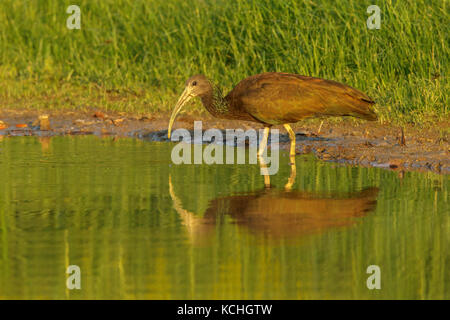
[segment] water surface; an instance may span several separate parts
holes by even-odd
[[[283,190],[291,171],[286,154],[282,154],[279,173],[271,178],[272,189],[266,190],[258,165],[172,165],[170,159],[172,144],[89,136],[44,138],[26,137],[4,138],[0,140],[0,298],[39,299],[82,299],[86,298],[145,299],[308,299],[314,298],[409,299],[450,298],[450,224],[448,202],[449,176],[412,172],[400,173],[381,169],[353,167],[320,162],[309,156],[296,157],[297,178],[290,192]],[[81,290],[69,290],[66,286],[68,265],[78,265],[81,269]],[[381,290],[369,290],[366,285],[368,265],[378,265],[381,270]]]

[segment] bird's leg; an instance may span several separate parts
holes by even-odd
[[[291,144],[290,145],[290,157],[294,157],[296,153],[296,136],[289,124],[284,124],[284,128],[285,128],[289,135]]]
[[[295,161],[296,147],[296,137],[294,132],[290,126],[289,124],[284,124],[284,127],[288,133],[290,138],[290,159],[291,173],[289,178],[288,181],[285,186],[285,190],[290,190],[295,181],[296,175],[296,165]]]
[[[258,158],[261,158],[267,145],[268,138],[270,130],[270,127],[265,127],[264,130],[263,137],[261,141],[260,140],[260,145],[258,151]]]
[[[264,150],[266,149],[270,130],[270,127],[265,127],[264,130],[263,136],[260,142],[260,145],[257,153],[261,168],[261,172],[263,173],[264,177],[264,183],[266,188],[270,188],[270,177],[268,173],[267,164],[263,156]]]
[[[322,126],[324,122],[324,120],[322,120],[320,124],[318,129],[317,134],[320,134]]]
[[[270,176],[267,168],[267,164],[265,161],[264,157],[261,156],[259,159],[260,161],[261,172],[264,176],[264,183],[266,188],[270,188]]]
[[[294,184],[296,177],[296,169],[295,156],[290,156],[290,163],[291,171],[290,176],[288,179],[288,181],[285,186],[285,190],[287,191],[291,190],[293,184]]]

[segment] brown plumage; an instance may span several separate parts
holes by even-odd
[[[216,198],[210,201],[208,207],[203,215],[195,214],[184,209],[180,200],[175,194],[171,181],[169,179],[169,192],[175,208],[192,237],[198,240],[203,236],[207,236],[213,232],[217,222],[225,215],[231,216],[234,223],[254,233],[263,234],[274,239],[298,238],[305,235],[319,233],[332,229],[351,226],[359,222],[361,218],[374,211],[377,203],[378,188],[368,188],[358,192],[344,193],[317,193],[301,191],[284,191],[273,189],[265,189],[247,193],[242,193]]]
[[[214,116],[226,119],[237,119],[258,122],[265,125],[267,135],[271,126],[283,124],[288,131],[291,139],[291,156],[295,149],[295,135],[288,124],[297,122],[305,118],[321,116],[351,116],[368,120],[376,120],[377,116],[371,107],[375,103],[372,99],[358,90],[351,87],[334,81],[294,74],[273,72],[254,75],[243,80],[227,95],[223,97],[220,90],[216,87],[203,75],[196,75],[187,80],[185,90],[179,100],[172,114],[169,125],[169,135],[176,116],[186,102],[193,97],[199,96],[206,109]],[[265,141],[261,147],[265,148]]]
[[[376,116],[370,107],[375,102],[363,93],[349,86],[333,81],[299,75],[283,73],[264,73],[244,79],[224,98],[230,105],[231,114],[236,112],[240,115],[249,114],[257,121],[266,124],[276,125],[287,123],[294,123],[305,118],[315,116],[353,116],[369,120],[376,120]]]

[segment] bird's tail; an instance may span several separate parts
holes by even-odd
[[[360,114],[360,118],[371,121],[376,121],[378,118],[377,114],[371,109],[369,109],[362,113]]]
[[[358,108],[357,115],[357,117],[364,119],[364,120],[375,121],[379,118],[378,117],[373,108],[373,106],[375,103],[374,101],[370,100],[363,100],[364,104],[365,105],[361,108]]]

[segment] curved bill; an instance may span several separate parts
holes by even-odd
[[[187,87],[183,92],[178,101],[171,115],[168,128],[168,137],[170,140],[172,126],[176,117],[181,110],[184,105],[193,97]]]

